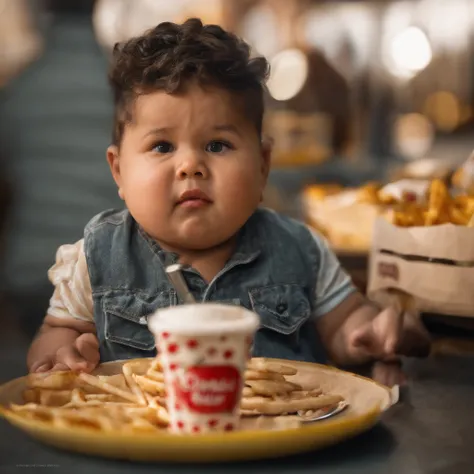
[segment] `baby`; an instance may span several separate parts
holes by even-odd
[[[84,238],[75,244],[60,247],[48,277],[56,287],[45,320],[28,353],[28,367],[31,372],[68,369],[90,371],[100,362],[155,355],[154,339],[147,327],[147,316],[158,309],[182,303],[165,275],[165,265],[178,262],[184,266],[184,278],[197,301],[236,304],[254,310],[262,322],[254,342],[254,355],[351,366],[379,361],[375,376],[390,385],[401,381],[398,357],[427,342],[427,336],[419,322],[392,309],[381,311],[359,294],[324,240],[302,224],[259,207],[269,172],[271,150],[262,138],[265,84],[269,65],[263,57],[251,57],[248,44],[219,27],[191,19],[182,24],[162,23],[144,35],[115,46],[110,74],[115,103],[114,143],[107,149],[107,161],[127,210],[108,210],[94,217],[85,227]]]

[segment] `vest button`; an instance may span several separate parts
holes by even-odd
[[[281,303],[277,305],[276,309],[278,313],[282,313],[286,311],[288,309],[288,305],[285,303]]]

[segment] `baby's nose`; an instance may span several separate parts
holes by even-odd
[[[177,176],[179,179],[194,178],[203,178],[207,176],[207,168],[205,163],[201,156],[199,156],[199,153],[187,153],[181,162],[177,170]]]
[[[183,179],[189,177],[203,177],[204,175],[202,171],[198,170],[191,170],[181,169],[179,172],[179,177]]]

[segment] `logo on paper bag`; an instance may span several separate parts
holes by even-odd
[[[191,411],[206,414],[233,412],[239,401],[239,397],[241,385],[241,377],[239,372],[234,366],[193,366],[188,368],[179,376],[174,381],[176,398],[178,403],[187,407]]]
[[[398,281],[399,279],[399,269],[397,265],[393,263],[382,262],[378,262],[378,273],[380,277],[393,279],[394,281]]]

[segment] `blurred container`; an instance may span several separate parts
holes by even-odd
[[[265,128],[267,132],[271,135],[274,145],[272,159],[272,164],[276,166],[293,166],[317,164],[327,159],[331,156],[330,133],[331,128],[330,119],[327,115],[315,113],[311,114],[299,114],[294,111],[282,111],[270,111],[267,116]]]

